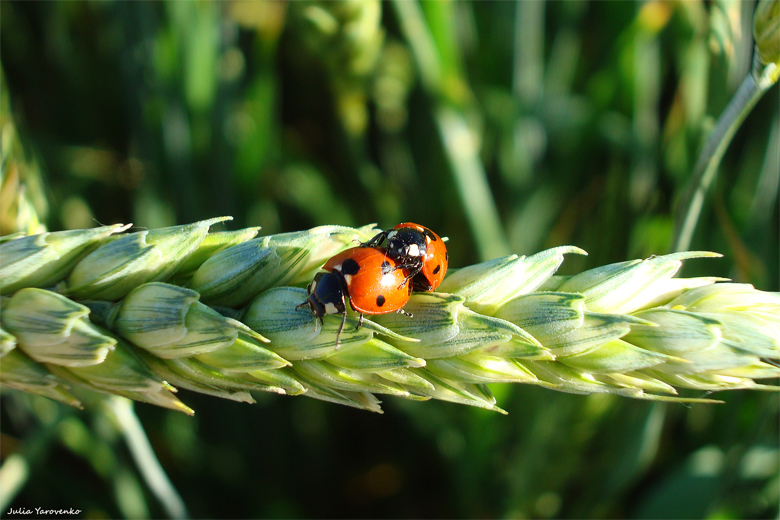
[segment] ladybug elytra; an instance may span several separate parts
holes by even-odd
[[[296,308],[308,305],[319,324],[323,325],[323,317],[327,314],[342,314],[342,321],[336,336],[336,347],[338,347],[340,335],[346,322],[346,298],[348,297],[351,308],[360,314],[357,328],[361,327],[364,314],[383,314],[391,312],[402,312],[402,308],[409,300],[413,285],[405,283],[408,279],[406,271],[392,259],[384,248],[366,247],[354,247],[337,254],[325,263],[322,272],[318,273],[308,287],[308,299]]]
[[[409,271],[407,279],[411,278],[414,290],[423,291],[434,291],[440,284],[446,275],[448,264],[448,254],[446,246],[438,235],[426,227],[409,222],[399,224],[392,228],[378,234],[365,245],[372,246],[379,246],[386,239],[386,247],[388,256],[396,262],[400,267]]]

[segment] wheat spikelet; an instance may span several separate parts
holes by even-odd
[[[308,309],[295,309],[306,297],[304,286],[330,255],[372,237],[377,229],[324,226],[304,231],[255,238],[259,228],[209,233],[210,226],[227,218],[218,218],[183,226],[130,233],[121,225],[14,238],[0,244],[0,311],[0,380],[3,386],[42,395],[78,407],[80,402],[67,390],[77,386],[192,413],[174,394],[177,387],[238,401],[253,402],[252,391],[306,396],[378,412],[381,394],[416,400],[441,399],[502,412],[486,384],[494,383],[527,383],[573,393],[610,393],[648,400],[716,402],[709,399],[678,396],[679,387],[704,392],[734,389],[778,390],[755,381],[780,376],[773,360],[780,358],[780,295],[714,278],[673,278],[685,259],[719,256],[708,252],[688,252],[612,264],[567,277],[554,275],[567,254],[586,254],[574,246],[557,247],[529,257],[510,256],[452,271],[435,293],[416,293],[406,307],[413,319],[393,313],[376,316],[356,330],[357,316],[350,314],[338,350],[334,342],[340,319],[329,315],[320,329]]]

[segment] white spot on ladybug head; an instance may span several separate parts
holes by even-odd
[[[397,234],[397,231],[391,231],[387,234],[387,238],[390,239],[394,238]]]
[[[408,252],[409,256],[411,256],[415,257],[420,255],[420,251],[418,245],[416,244],[410,244],[408,248]]]
[[[346,274],[344,275],[344,279],[348,286],[351,283],[352,275]]]
[[[337,264],[333,266],[333,270],[338,271],[340,272],[342,268],[342,264]]]
[[[337,314],[338,312],[337,308],[336,307],[333,303],[329,302],[324,304],[324,308],[325,307],[326,314]]]

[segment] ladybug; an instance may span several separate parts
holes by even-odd
[[[414,290],[423,291],[433,291],[438,287],[445,277],[448,266],[448,254],[446,246],[438,235],[426,227],[412,223],[401,223],[391,229],[381,232],[371,239],[366,245],[375,247],[380,245],[386,238],[386,247],[388,256],[409,272],[407,279],[411,278]]]
[[[348,295],[350,305],[354,311],[361,314],[356,329],[362,325],[364,314],[384,314],[392,312],[399,312],[411,316],[401,309],[408,301],[412,292],[412,285],[407,283],[408,273],[392,259],[384,248],[366,247],[361,246],[348,249],[332,257],[323,267],[323,272],[318,273],[308,287],[308,297],[306,301],[295,308],[301,308],[308,305],[321,326],[325,314],[342,314],[342,321],[336,336],[336,348],[339,344],[339,338],[346,321],[346,298]]]

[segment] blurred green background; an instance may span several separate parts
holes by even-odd
[[[418,222],[449,238],[450,266],[457,267],[511,253],[524,254],[567,243],[583,247],[591,256],[566,258],[561,275],[625,259],[669,252],[674,232],[674,212],[706,135],[751,67],[753,2],[734,0],[675,2],[219,2],[0,2],[0,46],[4,175],[0,192],[0,231],[79,228],[125,221],[148,229],[226,214],[236,217],[227,227],[262,226],[261,235],[321,225]],[[509,417],[442,402],[419,403],[386,397],[382,416],[309,399],[263,395],[251,406],[182,391],[180,398],[197,411],[194,418],[141,404],[135,407],[159,459],[194,518],[777,518],[780,499],[778,394],[741,391],[717,395],[725,405],[661,405],[605,395],[573,396],[529,386],[493,385],[493,392]],[[80,413],[45,400],[8,391],[2,398],[1,457],[22,452],[32,463],[29,480],[11,507],[79,508],[87,518],[165,516],[165,512],[145,484],[115,424],[98,404]],[[725,155],[690,248],[722,252],[724,259],[690,261],[683,274],[727,277],[778,291],[780,148],[777,86],[750,113]]]

